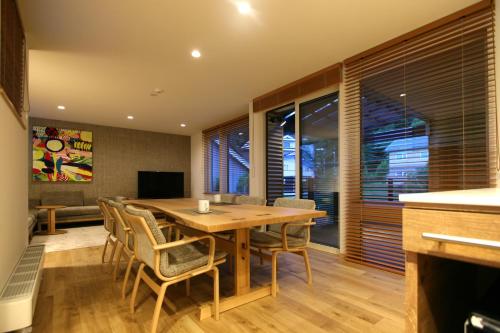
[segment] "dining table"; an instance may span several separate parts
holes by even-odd
[[[224,312],[253,301],[271,295],[271,286],[269,285],[251,288],[251,271],[250,258],[251,254],[250,233],[251,228],[260,227],[265,225],[297,222],[326,216],[326,211],[281,207],[215,203],[211,203],[209,213],[198,213],[198,200],[191,198],[182,198],[178,199],[146,199],[126,200],[125,203],[150,209],[164,213],[186,232],[192,232],[201,234],[234,231],[234,236],[227,239],[220,237],[216,237],[216,246],[220,249],[227,252],[234,257],[234,295],[220,300],[220,312]],[[206,304],[200,306],[199,317],[201,321],[212,316],[212,305]]]

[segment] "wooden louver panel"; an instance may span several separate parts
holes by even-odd
[[[402,206],[398,200],[399,193],[409,193],[491,187],[495,185],[496,161],[496,127],[493,10],[487,8],[456,20],[369,56],[345,64],[345,109],[347,157],[346,226],[346,258],[351,261],[362,263],[397,272],[404,272],[404,253],[402,249]]]
[[[314,92],[342,82],[341,70],[342,66],[338,63],[311,74],[298,80],[258,97],[254,98],[253,103],[253,111],[258,112],[276,107],[292,101],[298,98]]]
[[[19,115],[23,112],[24,91],[25,71],[25,38],[23,29],[17,6],[16,1],[12,0],[1,0],[1,33],[0,68],[0,83],[4,92]]]
[[[248,114],[238,118],[203,131],[204,180],[204,189],[205,193],[229,193],[248,194],[249,148],[249,119]]]

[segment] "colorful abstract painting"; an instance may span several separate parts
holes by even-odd
[[[91,131],[86,131],[63,129],[48,127],[34,126],[32,139],[33,147],[33,165],[32,170],[33,180],[45,182],[91,182],[93,173],[92,167],[93,165],[92,153],[93,145]]]

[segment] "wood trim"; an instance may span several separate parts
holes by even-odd
[[[481,1],[451,14],[441,18],[409,32],[392,39],[348,58],[343,61],[344,64],[349,64],[381,51],[383,51],[407,40],[411,39],[456,20],[461,18],[461,17],[469,15],[478,11],[492,6],[492,0],[481,0]]]
[[[342,82],[342,63],[336,63],[336,64],[329,66],[295,81],[292,82],[253,99],[253,112],[258,112],[289,103],[300,97],[339,83]]]
[[[245,113],[245,114],[232,119],[219,124],[215,126],[211,127],[207,129],[202,130],[202,133],[206,133],[214,131],[218,129],[226,126],[230,124],[235,123],[242,120],[246,119],[249,117],[248,113]]]
[[[27,129],[27,125],[23,117],[23,114],[25,113],[19,114],[2,87],[0,85],[0,95],[2,96],[8,107],[12,112],[14,116],[18,121],[22,128],[25,130]]]

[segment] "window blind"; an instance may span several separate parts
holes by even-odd
[[[294,104],[290,104],[283,107],[266,112],[266,199],[268,205],[273,205],[276,199],[282,197],[295,197],[295,119]]]
[[[496,149],[496,121],[494,67],[494,41],[493,10],[487,8],[459,18],[378,52],[345,64],[345,109],[347,156],[346,216],[346,259],[397,272],[404,272],[404,253],[402,249],[402,205],[398,200],[399,193],[409,193],[491,187],[495,185]]]
[[[23,112],[25,68],[25,38],[22,24],[17,7],[16,1],[12,0],[3,0],[1,3],[1,36],[0,59],[0,83],[4,92],[19,115]]]
[[[246,114],[245,116],[212,128],[207,130],[203,131],[203,148],[205,172],[205,183],[204,185],[206,193],[224,193],[249,194],[249,119]]]

